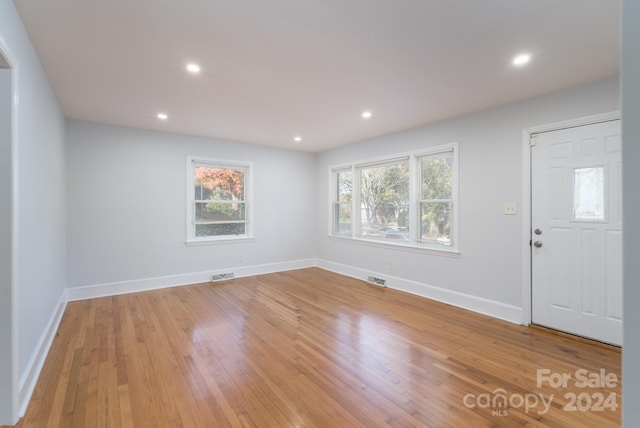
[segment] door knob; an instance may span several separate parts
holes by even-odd
[[[534,245],[534,247],[538,248],[542,247],[543,243],[542,245],[542,242],[538,241],[535,241],[533,245]]]

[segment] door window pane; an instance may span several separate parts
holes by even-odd
[[[574,169],[574,187],[573,216],[575,220],[604,220],[605,216],[604,209],[604,167],[589,167],[587,168],[578,168]]]

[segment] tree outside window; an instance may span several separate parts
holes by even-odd
[[[335,176],[334,209],[334,219],[333,234],[350,235],[352,231],[352,207],[353,185],[353,174],[351,169],[346,170],[336,171]]]
[[[409,170],[408,159],[397,163],[359,167],[360,179],[360,195],[361,211],[360,236],[378,237],[409,241]]]
[[[453,163],[453,152],[447,152],[426,156],[420,158],[421,191],[420,202],[420,241],[443,245],[452,245],[452,225],[453,201],[452,197],[453,183],[452,167]]]
[[[221,239],[245,237],[249,237],[248,186],[249,164],[236,164],[232,162],[190,158],[190,178],[192,185],[192,198],[189,202],[188,214],[189,218],[188,231],[189,240],[200,241],[210,239]]]

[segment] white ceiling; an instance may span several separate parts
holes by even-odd
[[[67,118],[310,151],[319,151],[475,111],[618,75],[619,71],[619,0],[160,0],[14,0],[18,10]],[[531,63],[521,69],[511,65],[512,56],[522,51],[532,54]],[[185,72],[186,62],[197,62],[203,69],[198,76]],[[374,113],[368,121],[359,116],[365,108]],[[164,123],[155,117],[160,110],[170,116]],[[300,135],[304,141],[294,144],[293,136]]]

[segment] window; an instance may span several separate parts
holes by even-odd
[[[369,238],[399,240],[409,242],[409,207],[410,203],[409,192],[409,158],[404,158],[396,161],[359,166],[355,167],[359,181],[359,198],[360,212],[358,228],[358,236]]]
[[[338,235],[350,235],[352,228],[352,202],[353,180],[353,174],[351,169],[345,170],[336,170],[333,176],[335,181],[333,185],[333,226],[332,233]]]
[[[454,209],[453,196],[453,150],[424,156],[418,158],[419,170],[420,195],[419,206],[420,226],[419,241],[432,244],[451,245],[452,235],[452,214]]]
[[[249,163],[190,157],[188,161],[188,171],[187,241],[192,242],[247,238],[251,236],[250,210],[251,164]]]
[[[378,160],[339,166],[331,169],[331,186],[332,201],[330,234],[334,236],[406,246],[457,252],[457,143],[432,148],[427,151],[415,152]]]
[[[574,169],[574,189],[573,216],[574,220],[601,221],[605,220],[604,199],[604,167],[600,166],[580,168]]]

